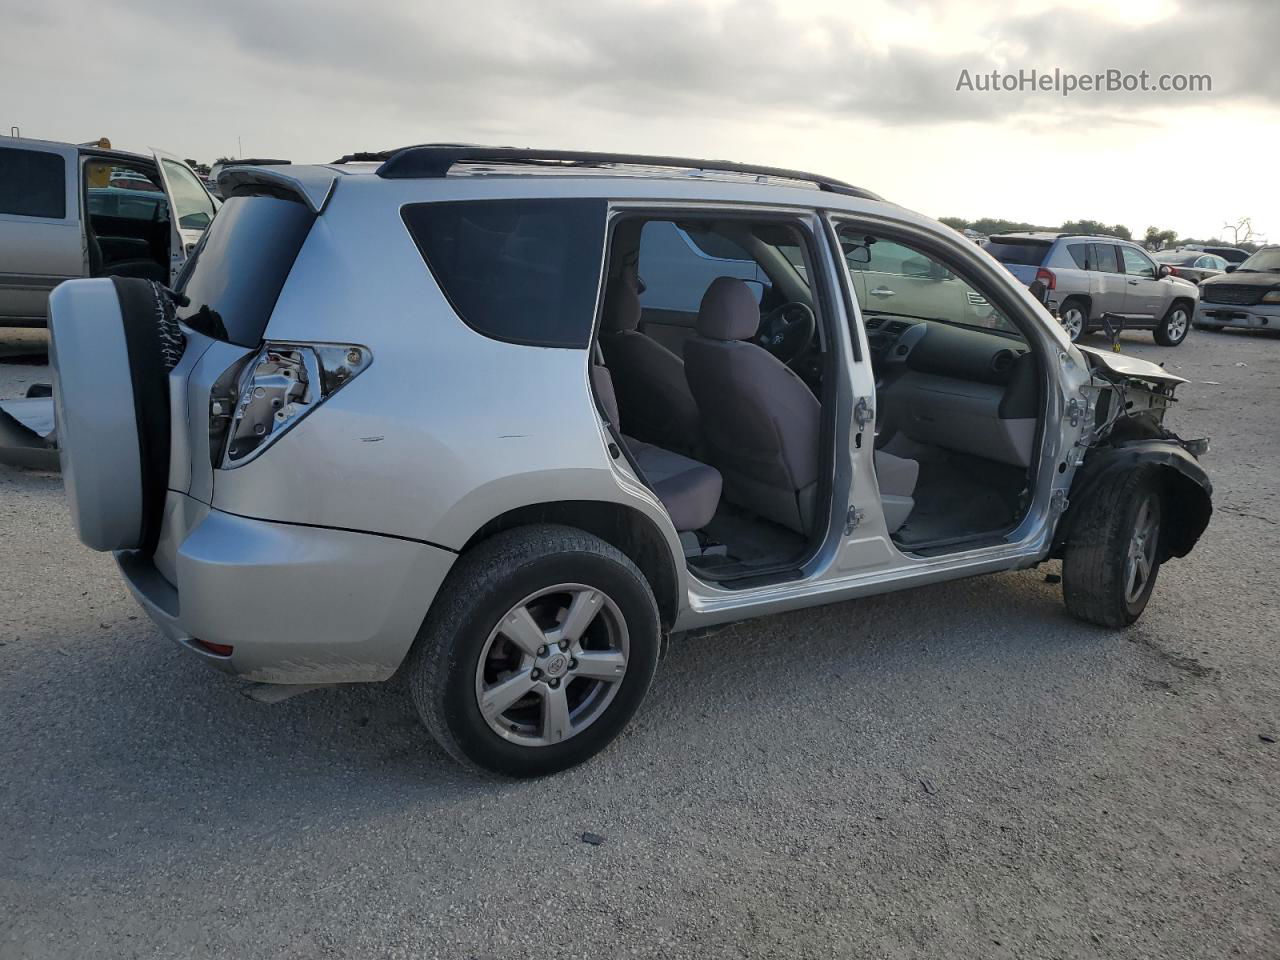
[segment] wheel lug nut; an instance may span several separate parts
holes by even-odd
[[[546,656],[548,649],[546,645],[540,645],[537,651],[537,656]]]
[[[560,684],[560,680],[557,678],[551,678],[549,681],[549,686],[552,688],[557,688]]]
[[[576,669],[578,665],[578,661],[574,658],[570,658],[569,663],[569,669]]]
[[[531,678],[534,680],[538,680],[542,675],[542,670],[535,668],[531,672]]]
[[[568,640],[561,640],[558,645],[561,650],[567,650],[570,645]]]

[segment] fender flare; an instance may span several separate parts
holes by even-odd
[[[1212,513],[1212,483],[1204,467],[1177,439],[1140,439],[1092,448],[1073,480],[1069,493],[1069,505],[1057,527],[1050,556],[1061,557],[1075,521],[1090,506],[1093,492],[1102,480],[1118,471],[1130,471],[1142,465],[1158,467],[1164,483],[1167,522],[1163,546],[1164,559],[1187,556],[1209,524]]]

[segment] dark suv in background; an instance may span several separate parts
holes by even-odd
[[[1121,318],[1125,328],[1151,329],[1158,344],[1177,347],[1187,336],[1199,297],[1195,284],[1172,276],[1169,266],[1157,264],[1141,246],[1118,238],[1054,233],[1024,233],[993,236],[983,245],[987,251],[1027,286],[1038,280],[1046,289],[1046,306],[1056,313],[1072,342],[1091,330],[1101,327],[1105,313]]]

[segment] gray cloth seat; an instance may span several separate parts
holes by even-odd
[[[795,372],[763,348],[747,341],[757,333],[760,311],[748,286],[740,280],[722,276],[712,282],[702,300],[697,321],[697,336],[689,339],[684,346],[686,375],[701,417],[702,433],[710,461],[722,471],[726,498],[766,518],[805,535],[812,533],[817,509],[821,430],[821,404]],[[883,461],[887,480],[881,482],[882,498],[892,486],[892,496],[910,499],[919,467],[914,462],[892,457]],[[911,504],[892,504],[894,530],[905,520]],[[877,455],[877,473],[882,461]]]
[[[662,502],[678,532],[696,531],[710,524],[719,504],[722,486],[721,474],[714,468],[682,455],[632,438],[624,437],[627,448],[638,465],[643,476]]]
[[[644,479],[653,490],[667,511],[677,532],[683,533],[703,528],[711,521],[719,505],[722,488],[722,477],[717,469],[680,454],[628,436],[622,436],[622,440]],[[591,366],[591,376],[595,394],[606,417],[616,427],[618,423],[618,409],[611,372],[598,361]]]
[[[612,377],[622,418],[621,428],[639,440],[687,453],[697,451],[699,436],[698,409],[689,388],[681,358],[638,329],[641,316],[641,307],[634,273],[626,273],[610,283],[605,300],[600,341],[608,369]]]

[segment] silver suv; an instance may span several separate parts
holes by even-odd
[[[1194,283],[1172,276],[1169,265],[1156,263],[1140,245],[1115,238],[1048,233],[993,235],[984,247],[1026,285],[1039,281],[1046,291],[1046,305],[1056,313],[1072,341],[1104,324],[1104,315],[1111,315],[1117,327],[1153,330],[1156,342],[1167,347],[1180,345],[1189,331],[1200,295]]]
[[[641,704],[669,637],[747,618],[1062,559],[1065,603],[1078,617],[1113,628],[1132,623],[1148,603],[1162,562],[1190,552],[1211,516],[1211,486],[1198,460],[1207,442],[1179,440],[1162,422],[1180,379],[1150,362],[1073,347],[1052,317],[994,261],[948,228],[839,181],[794,171],[672,158],[423,145],[316,166],[233,168],[219,178],[226,203],[173,289],[133,278],[74,280],[54,292],[51,325],[63,473],[79,538],[114,555],[131,591],[163,633],[210,666],[256,681],[303,686],[406,678],[424,723],[456,759],[516,777],[550,773],[580,762],[611,742]],[[881,297],[894,268],[918,280]]]

